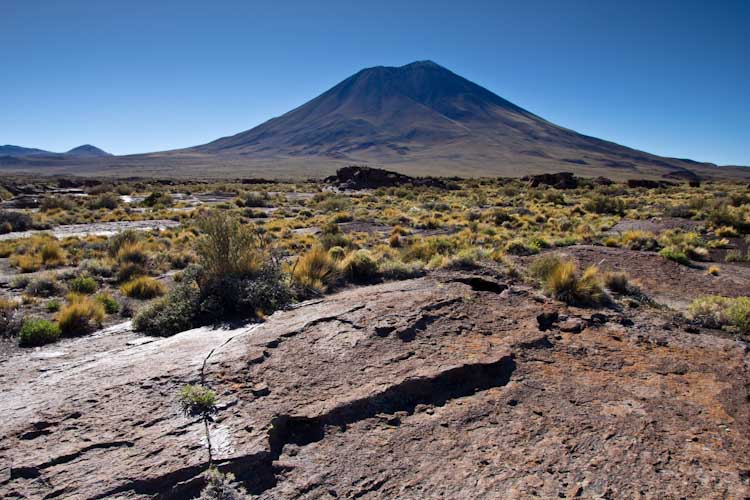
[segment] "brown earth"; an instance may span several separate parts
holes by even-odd
[[[493,278],[485,270],[481,276],[455,272],[349,290],[273,315],[266,323],[235,328],[202,328],[164,339],[142,338],[123,325],[90,337],[71,340],[18,354],[0,363],[1,410],[4,418],[0,424],[0,498],[84,498],[191,499],[199,490],[208,463],[201,420],[181,416],[176,396],[183,384],[203,382],[218,392],[218,412],[210,428],[214,459],[221,470],[230,471],[261,499],[607,498],[611,499],[750,498],[750,371],[747,345],[706,330],[698,333],[669,312],[647,308],[593,311],[565,307],[526,287]]]

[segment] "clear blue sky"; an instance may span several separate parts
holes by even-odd
[[[153,1],[0,0],[0,143],[62,151],[87,142],[119,155],[191,146],[245,130],[300,105],[361,68],[378,65],[399,65],[428,58],[549,120],[581,132],[659,154],[727,164],[750,165],[750,1],[561,1],[377,1]]]

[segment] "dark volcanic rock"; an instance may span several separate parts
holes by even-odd
[[[325,182],[336,184],[338,188],[355,190],[364,189],[373,189],[383,187],[391,187],[407,185],[435,187],[443,189],[447,189],[447,185],[443,180],[432,178],[416,178],[387,170],[362,166],[350,166],[338,169],[336,175],[326,178]]]
[[[0,498],[44,498],[191,499],[198,494],[208,465],[202,421],[182,416],[176,395],[184,384],[202,382],[218,392],[218,410],[210,427],[214,461],[220,470],[233,473],[259,499],[460,499],[535,498],[745,498],[748,494],[750,415],[747,403],[750,374],[744,345],[726,338],[662,328],[667,321],[658,310],[632,317],[632,327],[611,320],[575,335],[540,333],[536,315],[551,306],[571,320],[589,317],[592,312],[539,301],[532,290],[514,285],[497,294],[485,276],[429,277],[349,290],[273,315],[266,323],[231,329],[197,329],[164,339],[141,338],[125,327],[20,353],[4,361],[0,375],[0,451]]]
[[[671,187],[676,185],[675,183],[667,181],[661,181],[645,179],[629,179],[627,182],[628,187],[633,188],[642,188],[651,189]]]
[[[537,187],[540,185],[547,185],[559,189],[574,189],[578,187],[578,180],[573,173],[567,172],[558,172],[560,173],[546,174],[542,174],[522,177],[522,180],[528,182],[529,187]]]

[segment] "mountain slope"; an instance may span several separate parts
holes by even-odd
[[[4,145],[0,147],[0,155],[6,156],[21,157],[25,156],[46,155],[55,154],[49,151],[33,148],[29,148],[13,145]]]

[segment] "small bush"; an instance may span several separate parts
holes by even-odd
[[[116,209],[119,205],[120,201],[119,197],[113,193],[103,193],[96,198],[90,202],[89,206],[93,209],[105,209],[112,210]]]
[[[0,210],[0,234],[6,232],[25,231],[32,228],[32,218],[27,214],[20,212],[8,210]]]
[[[358,250],[348,255],[341,263],[341,269],[346,277],[352,282],[361,283],[370,281],[378,277],[378,265],[371,255],[367,250]]]
[[[615,196],[597,195],[583,204],[583,208],[588,212],[600,214],[624,215],[625,205],[623,201]]]
[[[23,347],[33,347],[43,345],[57,341],[61,333],[60,329],[55,323],[42,319],[29,319],[24,322],[19,334],[19,345]]]
[[[207,472],[207,483],[197,500],[244,500],[249,498],[244,490],[233,485],[235,478],[231,473],[224,475],[215,468],[210,468]]]
[[[598,270],[595,266],[589,266],[579,278],[576,264],[571,261],[562,261],[550,271],[545,284],[549,293],[555,298],[572,305],[587,306],[597,306],[603,304],[606,298],[599,275]]]
[[[143,307],[133,319],[133,327],[135,331],[151,336],[166,337],[188,330],[193,327],[193,321],[199,310],[199,293],[197,288],[187,283],[181,283],[180,285],[172,289],[168,295]]]
[[[559,255],[553,254],[547,254],[538,257],[530,264],[528,272],[531,277],[541,282],[545,282],[553,271],[563,263],[562,259]]]
[[[299,257],[293,269],[293,279],[295,283],[305,289],[320,292],[327,290],[330,287],[338,280],[341,274],[337,261],[321,246],[316,246],[303,255]]]
[[[26,254],[24,255],[18,255],[11,258],[11,264],[15,265],[23,273],[37,272],[43,265],[42,260],[40,256],[36,254]]]
[[[72,294],[69,298],[69,304],[59,312],[57,318],[60,329],[63,336],[73,336],[88,333],[100,327],[105,315],[104,307],[87,296]]]
[[[55,298],[50,300],[49,300],[45,306],[48,312],[53,313],[57,312],[59,311],[61,307],[61,303],[59,299]]]
[[[604,284],[607,289],[620,294],[628,294],[631,288],[627,274],[620,272],[609,272],[604,275]]]
[[[58,282],[56,276],[50,272],[36,277],[31,280],[26,287],[25,292],[36,297],[49,297],[60,294],[62,292],[62,288]]]
[[[261,269],[266,258],[260,248],[262,244],[259,234],[252,232],[236,218],[221,212],[213,212],[200,220],[198,224],[202,234],[196,244],[196,250],[206,278],[211,279],[232,276],[238,277],[249,276]]]
[[[56,267],[65,264],[65,253],[56,241],[51,241],[43,245],[40,251],[40,256],[43,264],[50,267]]]
[[[117,262],[121,264],[133,264],[141,266],[145,265],[148,261],[148,253],[143,243],[139,241],[135,242],[125,242],[120,247],[116,255]]]
[[[130,281],[121,286],[121,291],[128,297],[144,300],[155,298],[164,295],[166,292],[166,286],[159,281],[153,278],[145,276],[141,276]]]
[[[690,265],[690,260],[685,252],[674,246],[669,246],[662,249],[659,253],[659,255],[667,259],[678,263],[684,265]]]
[[[205,386],[188,384],[181,389],[179,399],[180,406],[184,414],[188,416],[207,416],[216,411],[215,405],[216,401],[216,393]]]
[[[750,297],[742,297],[732,298],[717,296],[706,296],[693,301],[688,308],[688,317],[707,327],[714,328],[722,328],[734,331],[746,337],[750,334]]]
[[[403,280],[421,276],[425,274],[423,265],[419,262],[405,263],[397,259],[387,258],[379,263],[379,273],[384,279],[391,280]]]
[[[142,234],[133,230],[127,230],[116,234],[109,238],[107,245],[107,249],[110,257],[116,257],[122,248],[127,245],[141,242]]]
[[[524,256],[533,255],[539,253],[540,249],[538,245],[533,242],[527,242],[523,240],[519,239],[515,239],[508,242],[505,247],[505,252],[512,255]]]
[[[147,207],[154,207],[158,205],[163,206],[171,206],[173,202],[171,195],[168,193],[156,191],[148,195],[143,201],[143,205]]]
[[[107,314],[116,314],[120,309],[119,303],[108,293],[104,292],[96,295],[96,300],[102,305],[104,309]]]
[[[91,294],[95,292],[98,288],[98,282],[94,278],[87,276],[80,276],[70,281],[69,286],[70,290],[75,293],[82,294]]]
[[[0,338],[15,337],[19,332],[23,323],[23,318],[18,308],[19,304],[16,300],[0,298]]]

